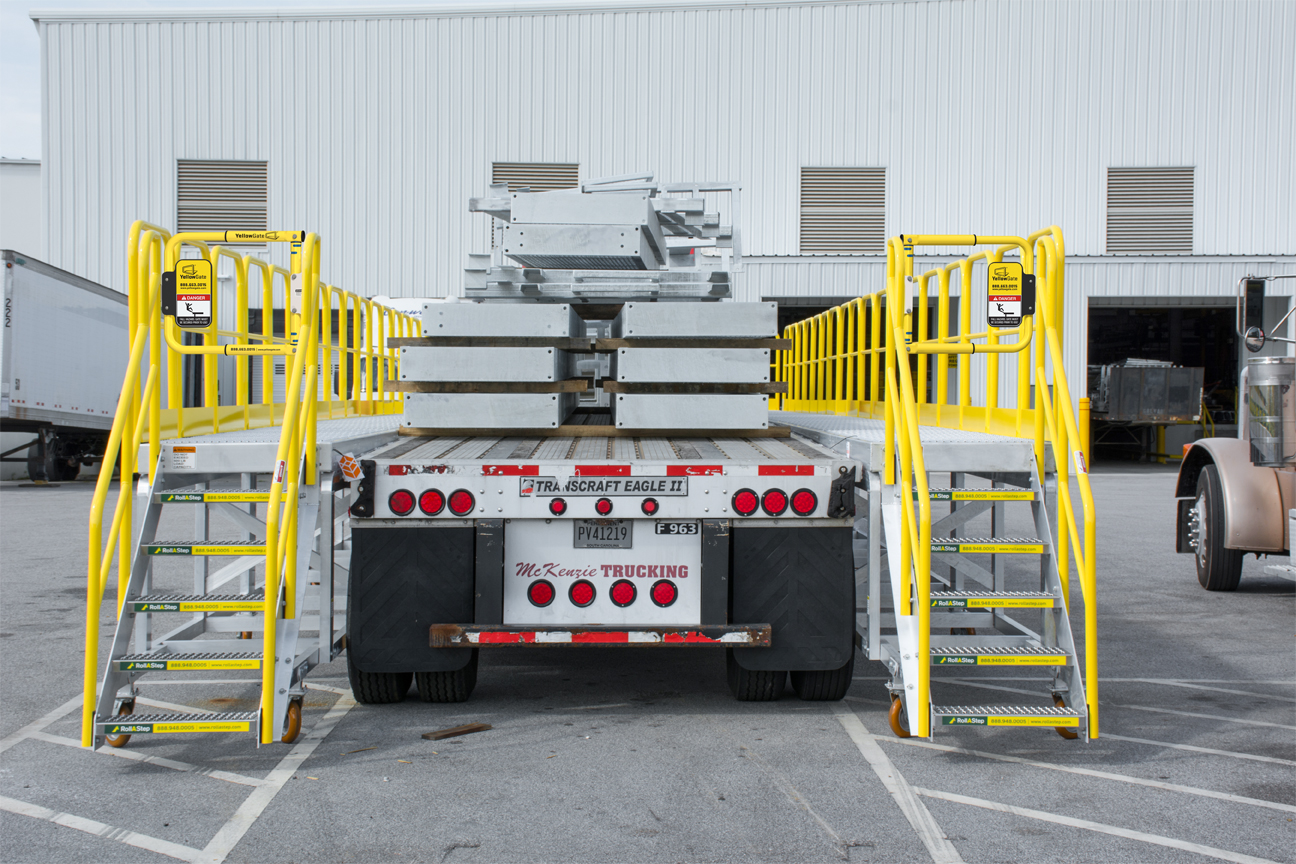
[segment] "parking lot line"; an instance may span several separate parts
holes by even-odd
[[[934,864],[962,864],[963,859],[925,806],[916,796],[913,789],[878,745],[874,738],[854,712],[840,706],[834,706],[834,713],[846,732],[895,801],[929,852]]]
[[[952,793],[914,787],[914,792],[923,796],[1011,814],[1061,825],[1088,830],[1198,854],[1240,864],[1279,864],[1270,860],[1167,837],[1060,815]]]
[[[1296,766],[1296,761],[1279,758],[1246,753],[1208,748],[1185,744],[1158,741],[1103,732],[1100,737],[1104,739],[1117,740],[1195,752],[1209,755],[1213,755],[1292,766]]]
[[[1109,772],[1045,762],[914,739],[900,739],[881,735],[872,737],[877,741],[974,756],[987,759],[1013,763],[1107,780],[1122,782],[1170,791],[1212,798],[1296,814],[1296,806],[1221,792]]]
[[[40,806],[0,796],[0,810],[47,821],[103,838],[108,839],[184,861],[196,862],[202,853],[197,849],[124,829],[116,828],[103,823],[70,814],[57,812]]]
[[[1248,719],[1190,712],[1144,706],[1112,703],[1112,707],[1150,712],[1167,714],[1243,724],[1291,730],[1296,731],[1296,726]]]
[[[163,757],[145,755],[127,749],[105,746],[98,748],[97,753],[156,765],[177,771],[193,773],[236,784],[256,787],[261,785],[261,780],[232,772],[208,768]],[[27,736],[31,739],[78,749],[84,749],[78,740],[54,735],[41,731],[36,731]]]
[[[57,721],[70,712],[80,707],[82,700],[82,696],[78,695],[47,714],[0,740],[0,754],[31,735],[34,731],[39,731]]]
[[[1182,681],[1175,679],[1127,679],[1132,683],[1146,683],[1216,692],[1296,703],[1296,698],[1269,693],[1261,693],[1209,686],[1194,682]]]
[[[299,767],[356,704],[350,691],[316,684],[310,688],[338,694],[339,698],[329,710],[275,767],[220,829],[195,860],[211,864],[221,864]]]

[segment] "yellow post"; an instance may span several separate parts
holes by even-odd
[[[928,337],[929,330],[928,289],[928,279],[933,273],[930,271],[919,276],[918,306],[915,326],[912,337],[914,342],[925,341]],[[927,396],[928,390],[928,356],[920,353],[917,360],[917,379],[915,396],[919,404],[926,404],[929,400]]]
[[[949,266],[938,270],[938,309],[937,334],[940,339],[947,339],[949,335]],[[939,354],[936,363],[936,403],[938,407],[938,416],[943,422],[943,409],[948,403],[948,377],[949,355]]]
[[[1091,464],[1090,400],[1087,396],[1079,399],[1078,424],[1080,437],[1079,444],[1085,460],[1086,465]]]

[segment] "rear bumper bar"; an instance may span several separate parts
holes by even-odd
[[[437,624],[430,627],[430,647],[437,648],[468,646],[476,647],[502,645],[592,645],[671,646],[711,645],[733,647],[769,647],[771,635],[771,624],[723,625],[704,625],[669,627],[644,627],[624,628],[600,626],[574,627],[552,627],[452,624]]]

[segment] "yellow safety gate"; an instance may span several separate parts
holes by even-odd
[[[275,657],[275,619],[296,617],[296,589],[297,507],[282,508],[283,501],[297,502],[299,485],[316,483],[315,455],[317,419],[402,412],[401,394],[385,391],[385,381],[397,378],[399,350],[388,347],[388,338],[416,335],[416,319],[321,281],[319,236],[290,231],[171,232],[140,220],[131,226],[128,244],[128,365],[90,509],[82,745],[92,746],[98,668],[99,616],[115,551],[118,555],[117,615],[120,619],[134,553],[131,479],[137,471],[146,481],[153,474],[163,440],[280,425],[276,463],[264,469],[273,473],[266,519],[264,658]],[[233,262],[234,328],[221,328],[219,289],[213,286],[209,327],[182,330],[162,309],[164,274],[175,272],[188,247],[216,272],[221,259]],[[291,242],[291,268],[286,270],[222,244]],[[183,362],[186,355],[201,357],[203,390],[199,404],[185,405]],[[273,702],[274,663],[262,663],[262,742],[269,743]],[[115,464],[119,464],[121,483],[106,542],[103,535],[104,511]],[[221,402],[221,356],[233,357],[233,404]],[[260,328],[250,331],[249,286],[254,274],[259,277]],[[286,362],[282,400],[275,399],[275,359]],[[259,363],[261,391],[255,400],[251,392],[251,370]],[[282,316],[282,335],[275,335],[275,312]],[[147,458],[139,463],[141,444],[149,443]],[[328,381],[321,380],[320,369],[329,369]]]
[[[888,241],[885,288],[786,327],[783,336],[792,340],[792,350],[779,352],[778,380],[788,382],[785,410],[881,418],[885,423],[885,483],[901,482],[901,595],[911,599],[896,614],[919,617],[919,680],[910,715],[914,735],[930,735],[929,688],[930,660],[931,508],[919,430],[925,425],[1033,439],[1036,463],[1043,472],[1047,453],[1056,460],[1058,505],[1057,560],[1068,610],[1071,566],[1075,567],[1085,607],[1084,664],[1090,738],[1098,735],[1095,514],[1088,472],[1088,399],[1082,399],[1077,413],[1065,375],[1062,350],[1065,252],[1061,229],[1053,226],[1025,237],[969,235],[904,235]],[[972,278],[977,261],[992,267],[1015,250],[1025,273],[1036,275],[1036,314],[1023,317],[1020,326],[971,333]],[[991,246],[915,277],[914,256],[916,247]],[[1000,355],[1018,354],[1015,407],[1000,407]],[[978,354],[986,356],[985,404],[972,405],[971,364]],[[958,272],[961,291],[957,330],[951,330],[949,299],[951,274]],[[948,402],[948,370],[951,357],[957,358],[957,404]],[[929,283],[937,279],[936,333],[930,337]],[[1082,512],[1076,513],[1070,470],[1074,469]],[[913,284],[917,284],[917,311],[909,312]],[[934,388],[928,384],[931,355],[935,355]]]

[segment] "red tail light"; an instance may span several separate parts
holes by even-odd
[[[595,508],[597,513],[605,516],[611,513],[613,508],[613,502],[608,498],[601,498],[596,501]]]
[[[646,515],[651,516],[655,515],[659,511],[660,507],[658,501],[653,498],[645,498],[641,505],[642,512]]]
[[[650,590],[650,597],[655,605],[662,607],[667,607],[674,603],[678,597],[678,590],[675,584],[667,580],[662,580],[653,584]]]
[[[586,580],[579,580],[573,583],[569,591],[569,598],[574,605],[582,608],[587,607],[593,603],[596,595],[596,591],[594,585],[590,582]]]
[[[781,490],[777,489],[766,490],[763,496],[761,504],[765,513],[771,516],[779,516],[787,509],[788,503],[787,495]]]
[[[552,514],[556,516],[561,516],[567,511],[567,505],[564,499],[560,498],[553,498],[549,504],[549,509]]]
[[[732,505],[735,512],[742,516],[750,516],[756,511],[759,505],[759,498],[753,490],[747,489],[741,489],[732,497]]]
[[[553,585],[546,580],[537,580],[528,586],[527,593],[527,597],[532,604],[538,607],[544,607],[550,605],[553,601],[556,593]]]
[[[414,510],[415,500],[413,494],[406,490],[397,490],[390,495],[389,500],[389,507],[392,512],[399,516],[407,515]]]
[[[419,506],[423,513],[432,516],[439,514],[444,509],[445,503],[444,496],[437,490],[426,490],[420,495],[418,500]]]
[[[452,493],[449,499],[449,507],[452,513],[459,516],[463,516],[471,513],[475,505],[475,498],[468,490],[460,489]]]
[[[813,492],[807,489],[800,489],[793,493],[791,501],[792,508],[795,513],[800,516],[807,516],[813,513],[817,506],[817,498]]]
[[[627,580],[622,579],[614,583],[610,590],[610,596],[613,603],[619,607],[626,607],[633,603],[637,595],[637,590],[634,584]]]

